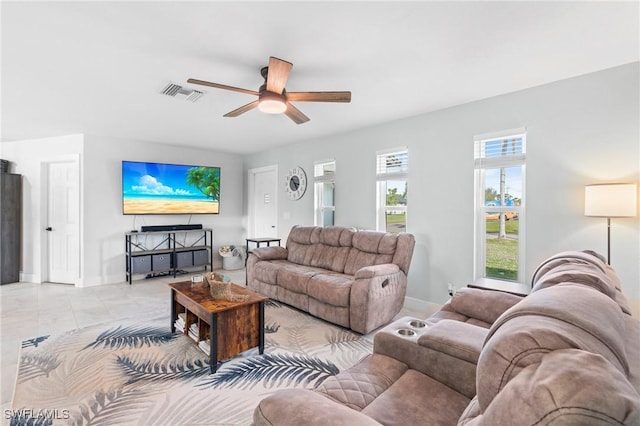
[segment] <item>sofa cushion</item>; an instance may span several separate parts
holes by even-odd
[[[409,370],[389,388],[360,412],[385,425],[397,425],[401,426],[421,424],[428,425],[450,425],[455,424],[470,401],[470,399],[446,386],[432,378],[415,370]]]
[[[352,247],[338,247],[330,245],[318,244],[314,251],[313,256],[309,265],[316,267],[323,268],[330,271],[342,273],[349,253]]]
[[[352,239],[356,231],[350,228],[339,227],[294,226],[291,230],[288,237],[286,246],[288,251],[288,261],[303,265],[316,266],[338,272],[343,272],[345,263],[352,244]]]
[[[362,267],[388,263],[392,263],[398,238],[398,234],[383,233],[370,231],[359,231],[353,235],[352,244],[352,248],[346,260],[344,272],[347,274],[353,275]]]
[[[260,261],[255,263],[254,269],[252,272],[256,280],[274,285],[277,284],[277,276],[280,269],[289,265],[289,262],[284,260],[272,260],[270,261]]]
[[[381,426],[377,422],[359,412],[340,404],[336,403],[322,394],[308,389],[285,389],[274,393],[262,400],[254,411],[252,425],[257,426],[290,425],[352,425],[363,426],[374,425]]]
[[[288,253],[287,260],[294,263],[304,265],[311,265],[311,260],[314,256],[317,245],[320,240],[320,232],[321,228],[309,226],[294,226],[291,230],[288,237],[286,245]]]
[[[532,282],[532,292],[564,282],[572,282],[590,286],[616,301],[624,313],[631,315],[631,311],[627,299],[622,293],[620,281],[616,273],[600,256],[593,252],[565,252],[557,254],[544,261],[535,273]]]
[[[640,396],[622,374],[601,356],[574,349],[555,351],[544,356],[539,364],[533,364],[526,368],[499,393],[483,414],[481,424],[493,425],[512,424],[517,418],[517,424],[608,425],[640,425]]]
[[[324,271],[323,269],[300,265],[287,262],[281,264],[277,273],[277,284],[282,287],[298,293],[307,293],[308,284],[311,277]]]
[[[315,389],[330,398],[353,409],[360,411],[368,405],[387,389],[407,371],[408,367],[403,363],[387,356],[376,354],[371,354],[362,359],[358,364],[351,368],[325,380]]]
[[[336,306],[349,307],[351,288],[353,281],[353,277],[345,274],[325,274],[319,273],[310,278],[307,288],[307,294],[317,300],[332,305]]]
[[[320,229],[319,238],[319,243],[330,246],[339,247],[351,247],[352,243],[353,235],[357,232],[351,228],[332,226],[334,227],[324,227]]]

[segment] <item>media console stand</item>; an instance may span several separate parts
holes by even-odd
[[[186,273],[183,268],[204,268],[205,271],[213,269],[213,242],[212,229],[199,229],[195,230],[185,230],[130,232],[125,233],[126,269],[126,279],[130,285],[134,275],[143,274],[150,278],[167,275],[175,276],[179,273]]]

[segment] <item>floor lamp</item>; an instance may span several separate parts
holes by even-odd
[[[585,216],[602,217],[607,217],[607,263],[611,265],[610,243],[611,217],[635,217],[637,210],[637,188],[636,184],[625,184],[598,184],[585,186],[585,207],[584,212]]]

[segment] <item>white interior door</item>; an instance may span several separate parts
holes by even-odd
[[[249,237],[257,238],[266,237],[278,237],[277,220],[277,166],[270,166],[262,168],[249,170],[249,181],[251,185],[249,196],[250,206],[250,224]]]
[[[77,162],[53,162],[48,164],[48,221],[46,229],[48,233],[48,282],[75,284],[79,277],[79,167]]]

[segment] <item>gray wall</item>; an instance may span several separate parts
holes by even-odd
[[[336,158],[336,225],[375,229],[375,150],[408,145],[410,156],[408,231],[416,235],[417,243],[409,279],[409,298],[441,303],[446,299],[447,282],[460,287],[472,280],[473,246],[473,135],[526,126],[528,130],[526,191],[527,281],[538,263],[558,251],[588,248],[606,252],[605,219],[583,217],[583,185],[611,181],[637,182],[640,176],[639,119],[639,63],[613,69],[323,139],[307,141],[245,157],[229,154],[138,141],[78,135],[27,141],[2,143],[2,157],[17,164],[13,171],[24,175],[24,207],[22,280],[38,282],[42,272],[42,213],[41,160],[61,157],[78,156],[81,167],[82,250],[80,286],[124,281],[124,232],[140,225],[185,223],[188,216],[147,216],[135,218],[121,215],[120,184],[120,160],[132,160],[220,165],[222,169],[221,215],[215,216],[194,216],[191,221],[214,227],[215,246],[241,243],[246,236],[247,202],[247,170],[277,163],[282,183],[289,168],[300,164],[311,177],[314,161]],[[612,220],[612,261],[622,280],[625,293],[637,302],[640,298],[640,222],[637,218]],[[294,224],[313,224],[312,187],[300,201],[290,201],[280,185],[278,226],[283,239]]]
[[[79,158],[81,174],[80,215],[81,219],[79,276],[76,285],[89,286],[125,281],[124,233],[144,225],[199,223],[214,229],[214,264],[221,266],[221,259],[217,254],[216,248],[222,245],[242,244],[244,236],[242,197],[243,172],[241,156],[231,154],[132,140],[119,139],[89,135],[70,135],[34,140],[2,143],[2,156],[15,163],[15,172],[24,174],[24,243],[22,252],[21,281],[41,282],[46,275],[46,261],[43,246],[46,242],[45,226],[46,214],[42,208],[46,190],[42,189],[41,162],[73,156]],[[121,160],[159,162],[221,166],[221,210],[219,215],[150,215],[126,216],[122,215],[121,186]]]
[[[86,268],[84,272],[85,277],[90,283],[119,282],[124,280],[123,276],[125,264],[123,252],[124,246],[124,232],[134,229],[138,229],[143,225],[155,225],[197,223],[214,229],[214,246],[242,243],[244,229],[242,223],[242,187],[243,177],[241,156],[207,150],[194,149],[139,141],[108,138],[88,135],[85,142],[84,169],[84,217],[86,224],[83,243]],[[148,215],[126,216],[122,215],[121,194],[121,160],[217,166],[221,167],[220,215]],[[221,259],[214,248],[214,263],[221,266]],[[96,183],[100,186],[101,190],[96,190]]]
[[[330,158],[336,159],[336,225],[375,229],[375,150],[407,145],[409,150],[410,172],[409,180],[408,231],[414,234],[417,242],[410,274],[408,297],[440,303],[447,299],[447,282],[461,288],[473,279],[473,136],[506,129],[527,127],[526,198],[526,282],[542,260],[559,251],[578,249],[593,249],[606,254],[606,228],[604,219],[583,217],[584,185],[603,182],[637,182],[639,178],[639,65],[635,63],[514,93],[479,101],[337,136],[303,142],[249,156],[245,160],[245,170],[274,164],[278,164],[281,183],[290,167],[300,165],[312,176],[314,161]],[[612,242],[612,262],[622,280],[625,293],[637,302],[640,297],[640,226],[637,218],[613,219]],[[282,189],[278,200],[280,237],[285,238],[293,224],[313,224],[313,200],[312,189],[300,201],[290,201]]]

